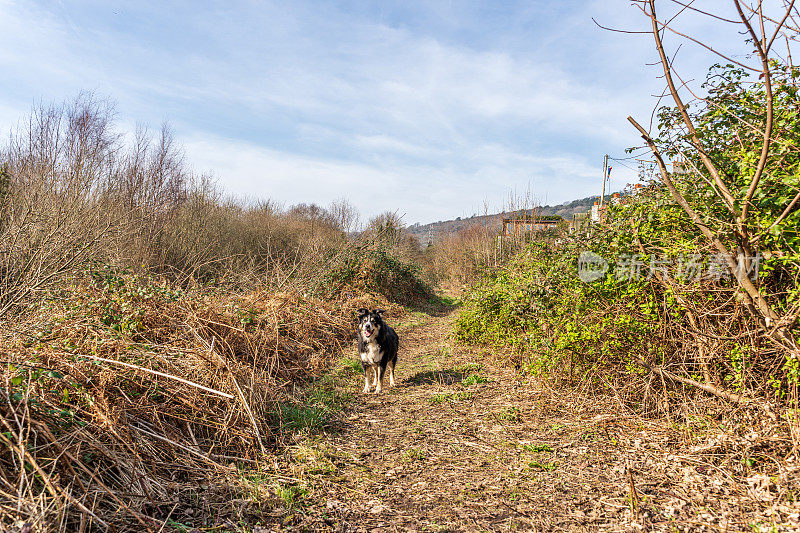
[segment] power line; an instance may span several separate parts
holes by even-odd
[[[638,169],[633,168],[619,160],[611,158],[608,159],[612,159],[617,162],[624,167],[629,169],[630,170],[636,171]]]
[[[618,158],[610,156],[608,157],[611,159],[615,161],[619,161],[635,159],[640,155],[638,154],[633,154],[627,157]],[[647,148],[641,148],[642,152],[647,152]]]

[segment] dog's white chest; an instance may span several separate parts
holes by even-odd
[[[360,353],[361,361],[368,364],[379,364],[382,358],[383,353],[380,348],[376,342],[370,342],[365,344],[364,348],[365,350]]]

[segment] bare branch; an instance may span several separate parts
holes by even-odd
[[[794,4],[796,0],[791,0],[786,12],[782,20],[778,23],[773,35],[769,41],[765,48],[768,54],[772,46],[772,45],[776,38],[780,33],[781,28],[783,27],[790,15]]]
[[[796,6],[793,6],[794,2],[790,2],[789,6],[787,7],[788,19],[795,23],[793,26],[784,21],[782,25],[794,32],[800,32],[800,24],[796,23],[792,10],[798,15],[800,15]],[[782,22],[767,15],[763,15],[764,20],[777,25]],[[753,14],[755,14],[756,10],[744,3],[742,7]]]
[[[733,0],[742,20],[753,40],[762,63],[762,75],[764,79],[764,85],[766,101],[766,121],[763,136],[761,154],[754,174],[742,203],[742,210],[739,219],[740,232],[744,230],[750,202],[757,188],[764,171],[769,153],[774,117],[774,109],[770,70],[769,66],[768,53],[763,44],[766,37],[760,3],[759,7],[759,19],[762,38],[758,38],[749,20],[745,15],[741,6],[740,0]]]
[[[728,19],[700,9],[695,7],[690,4],[694,2],[688,4],[681,2],[678,0],[670,0],[674,3],[683,6],[683,7],[691,10],[708,16],[721,21],[736,24],[742,24],[739,20]]]
[[[663,44],[655,11],[655,0],[649,0],[651,12],[644,11],[652,20],[652,32],[661,61],[666,81],[684,122],[688,130],[691,143],[697,150],[701,160],[716,184],[721,194],[723,201],[729,210],[734,216],[738,216],[733,197],[724,182],[717,168],[702,148],[698,134],[676,87],[672,76],[671,69]]]
[[[640,6],[637,6],[642,12],[653,20],[654,25],[660,26],[703,47],[718,56],[745,69],[755,72],[760,72],[759,70],[738,61],[716,50],[710,46],[697,39],[676,30],[662,21],[657,20],[653,14],[648,13],[646,9]]]
[[[659,366],[650,365],[641,359],[637,358],[637,364],[658,375],[702,390],[713,395],[721,398],[733,403],[744,404],[751,403],[752,400],[743,396],[727,392],[711,385],[699,382],[693,379],[680,376],[666,370]]]
[[[593,16],[592,20],[599,28],[606,30],[619,33],[634,34],[649,34],[649,31],[643,31],[625,30],[617,29],[601,25]]]

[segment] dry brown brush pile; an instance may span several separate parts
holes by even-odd
[[[120,530],[158,531],[166,518],[187,517],[186,512],[201,512],[210,522],[236,516],[236,483],[226,483],[237,474],[235,465],[257,465],[281,438],[280,402],[291,402],[293,387],[320,375],[351,335],[353,311],[370,300],[369,296],[326,302],[291,291],[255,291],[235,296],[210,290],[180,291],[160,281],[108,271],[95,272],[93,278],[76,277],[57,294],[33,308],[14,330],[3,334],[0,458],[0,520],[6,527],[30,521],[38,531],[90,529],[112,524]]]

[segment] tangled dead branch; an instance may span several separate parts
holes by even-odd
[[[201,491],[208,516],[236,517],[237,464],[257,464],[281,438],[280,403],[290,400],[293,387],[319,375],[350,338],[352,312],[372,297],[367,295],[327,302],[292,292],[257,291],[238,296],[210,291],[180,292],[150,279],[124,275],[111,286],[80,279],[40,305],[3,337],[3,392],[0,398],[0,524],[30,522],[40,531],[105,527],[113,523],[118,530],[159,531],[169,517],[182,514],[182,493]]]

